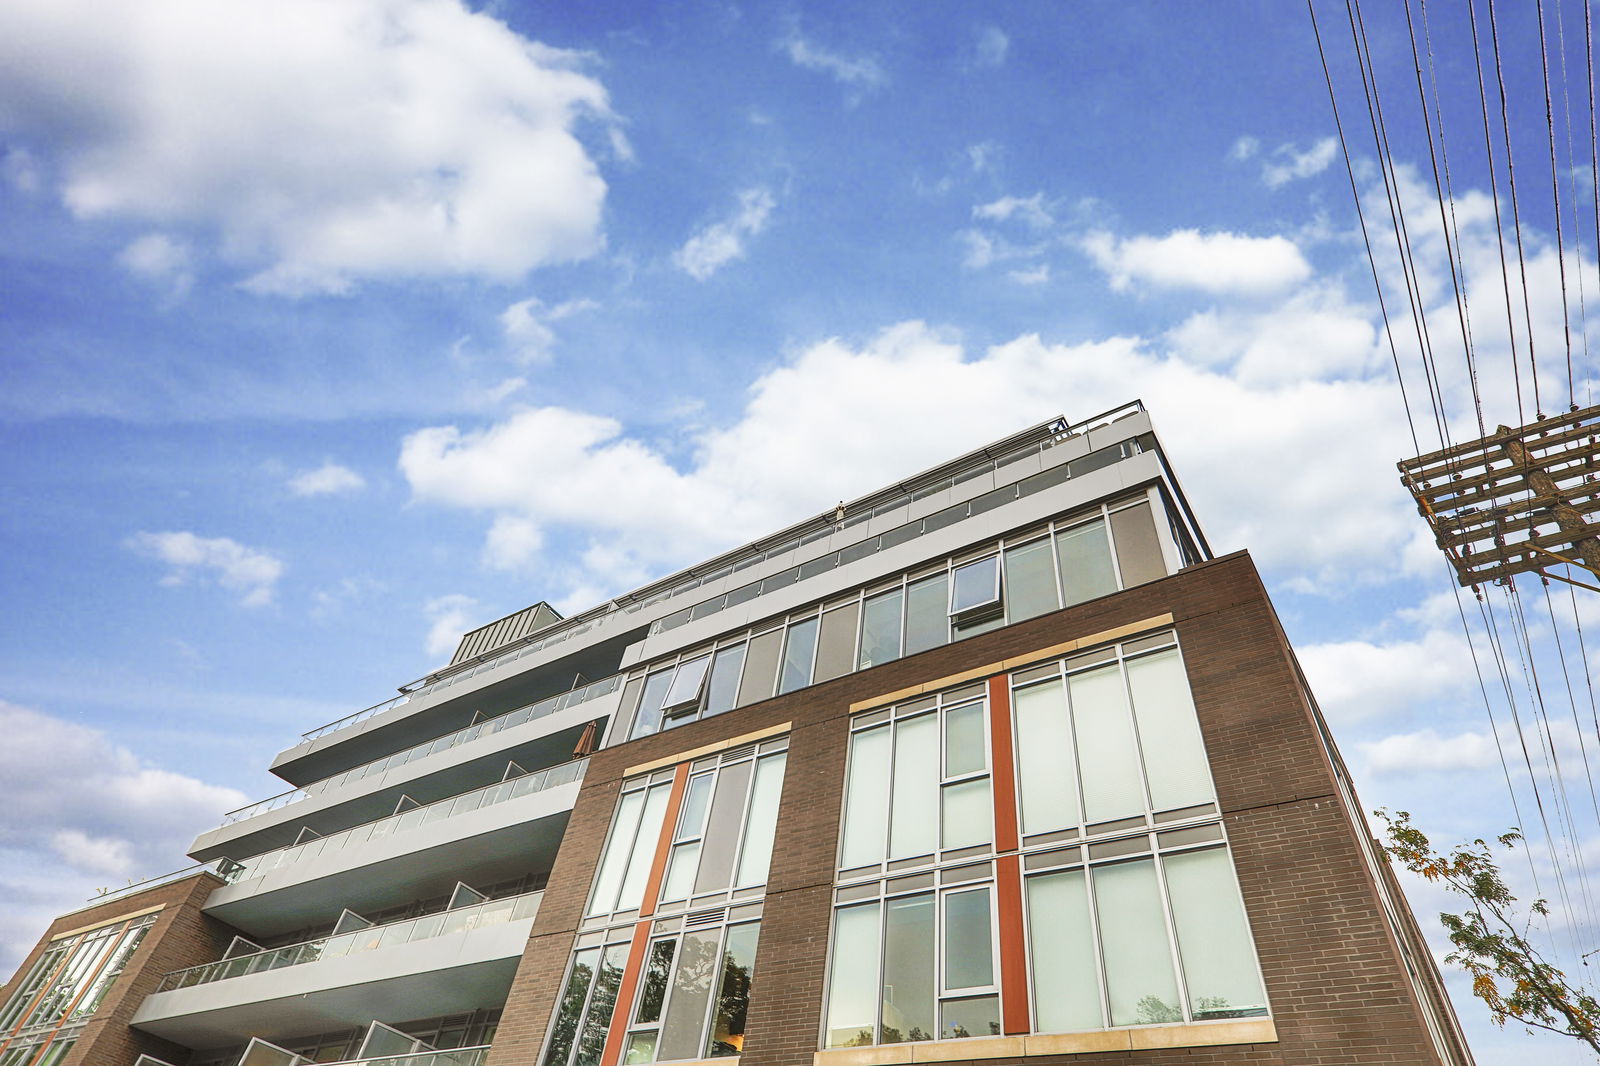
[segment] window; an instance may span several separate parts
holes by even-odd
[[[11,1043],[0,1062],[7,1066],[50,1063],[64,1058],[81,1031],[81,1024],[97,1010],[142,943],[158,915],[152,914],[115,921],[50,943],[0,1011],[0,1045]]]
[[[1000,555],[991,556],[956,567],[952,572],[949,609],[952,624],[960,628],[967,628],[973,625],[999,616],[1003,613],[1000,578]]]
[[[936,854],[987,846],[992,837],[987,715],[983,686],[976,685],[905,704],[892,712],[862,716],[852,736],[841,846],[841,867],[848,869],[905,863],[919,857],[931,863]]]
[[[1021,669],[1006,678],[1007,703],[990,703],[991,682],[978,682],[861,713],[851,722],[822,1045],[843,1047],[1025,1032],[1059,1032],[1261,1016],[1268,1011],[1254,948],[1215,800],[1202,736],[1174,634],[1167,631]],[[991,769],[1002,755],[1015,769],[1016,793],[994,795]],[[1010,752],[992,750],[991,729],[1004,737],[1010,724]],[[1004,947],[998,930],[1008,925],[1019,933]]]
[[[596,1066],[607,1043],[622,1048],[626,1064],[737,1056],[743,1045],[765,887],[774,846],[776,822],[787,759],[787,738],[777,738],[701,758],[625,782],[541,1061],[544,1066]],[[659,889],[646,875],[636,890],[628,887],[634,870],[661,869]],[[631,966],[637,978],[623,981]]]

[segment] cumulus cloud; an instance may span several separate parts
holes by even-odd
[[[1293,242],[1281,236],[1253,237],[1224,232],[1203,233],[1193,229],[1178,229],[1162,237],[1140,236],[1120,238],[1104,231],[1088,234],[1082,241],[1083,250],[1108,277],[1114,290],[1125,291],[1138,287],[1193,289],[1214,294],[1259,295],[1278,293],[1311,277],[1311,267]]]
[[[462,594],[450,594],[427,601],[423,612],[431,624],[425,639],[425,649],[429,655],[438,657],[449,656],[458,645],[463,634],[477,625],[482,613],[481,605],[472,597]]]
[[[978,69],[999,67],[1004,64],[1009,51],[1010,39],[1000,28],[991,25],[983,27],[978,33],[974,48],[973,66]]]
[[[266,605],[272,601],[276,584],[286,567],[282,560],[266,552],[249,548],[227,537],[205,538],[188,531],[138,532],[128,539],[127,546],[142,555],[165,563],[171,568],[162,579],[162,585],[177,586],[192,580],[213,579],[222,587],[242,594],[242,604],[253,607]]]
[[[804,69],[824,74],[849,87],[861,90],[874,89],[886,83],[887,79],[876,58],[870,55],[848,55],[825,47],[803,36],[797,26],[791,26],[790,30],[777,44],[793,63]]]
[[[289,480],[288,486],[293,495],[306,497],[356,492],[364,488],[367,482],[358,472],[328,459],[321,467],[301,472]]]
[[[207,235],[258,291],[291,294],[343,291],[358,279],[464,275],[511,281],[541,265],[585,257],[598,250],[605,184],[577,132],[586,118],[614,128],[605,88],[585,70],[587,58],[521,38],[503,23],[456,0],[164,0],[108,6],[88,0],[21,0],[0,7],[0,129],[28,151],[49,154],[60,199],[80,219],[137,220]]]
[[[770,189],[759,187],[740,192],[735,209],[728,217],[710,224],[693,235],[674,255],[674,263],[697,280],[706,280],[727,262],[744,257],[747,239],[759,234],[765,229],[776,202]]]
[[[149,765],[100,731],[0,699],[0,730],[8,741],[0,750],[0,779],[6,782],[6,817],[0,820],[0,896],[7,900],[0,917],[0,973],[9,973],[21,960],[46,924],[58,914],[81,905],[90,892],[184,867],[188,862],[184,853],[194,836],[218,823],[225,812],[247,803],[245,794]]]
[[[1392,573],[1398,552],[1415,533],[1414,512],[1392,475],[1393,456],[1403,450],[1404,428],[1395,424],[1393,385],[1381,375],[1324,381],[1281,374],[1250,380],[1165,350],[1159,342],[1124,337],[1083,344],[1051,344],[1031,334],[973,353],[958,337],[909,321],[856,345],[834,338],[804,348],[753,382],[745,407],[731,423],[699,433],[685,461],[630,435],[616,419],[559,407],[526,408],[490,426],[430,426],[405,438],[398,463],[418,502],[492,514],[486,558],[491,564],[523,559],[552,527],[575,532],[588,547],[571,581],[618,593],[639,579],[771,531],[915,470],[1062,412],[1072,419],[1130,400],[1132,381],[1150,406],[1218,550],[1249,545],[1264,565],[1315,577],[1338,572],[1342,589],[1362,574]],[[1259,484],[1277,485],[1277,508],[1269,515],[1259,507]]]
[[[7,817],[0,820],[0,847],[47,851],[77,870],[111,876],[152,875],[184,865],[183,851],[195,834],[214,825],[224,812],[241,806],[248,799],[242,792],[148,765],[98,731],[0,699],[0,731],[9,739],[0,749],[0,778],[7,782]]]
[[[595,309],[598,305],[590,299],[576,299],[549,306],[535,296],[508,305],[498,318],[507,345],[513,358],[523,365],[548,362],[557,339],[553,324],[576,314]]]
[[[1311,687],[1330,720],[1349,722],[1396,712],[1462,694],[1476,678],[1466,641],[1460,633],[1441,629],[1428,631],[1419,638],[1388,641],[1354,640],[1307,645],[1298,652]]]
[[[1338,144],[1335,138],[1329,137],[1319,140],[1303,151],[1292,144],[1281,145],[1262,161],[1262,181],[1270,187],[1276,188],[1293,181],[1312,177],[1324,171],[1334,160],[1338,153]]]
[[[1255,137],[1246,135],[1238,138],[1230,149],[1229,158],[1235,161],[1245,161],[1255,156],[1260,148],[1260,140]]]
[[[1380,774],[1487,769],[1499,766],[1499,756],[1492,735],[1470,731],[1451,736],[1441,736],[1435,729],[1426,728],[1415,732],[1388,736],[1377,741],[1360,743],[1358,747],[1365,756],[1370,771]]]

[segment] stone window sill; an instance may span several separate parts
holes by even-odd
[[[1272,1019],[1251,1019],[1059,1034],[1035,1034],[1001,1037],[988,1037],[824,1050],[814,1054],[813,1066],[901,1066],[907,1064],[994,1059],[1011,1059],[1032,1056],[1246,1044],[1275,1043],[1278,1039]]]

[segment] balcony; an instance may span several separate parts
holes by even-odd
[[[621,698],[620,678],[607,678],[583,690],[571,701],[543,701],[470,726],[296,790],[233,811],[222,826],[197,837],[189,854],[200,862],[226,856],[237,859],[296,844],[303,826],[323,835],[334,835],[354,825],[388,817],[405,794],[424,804],[476,787],[500,776],[508,760],[526,767],[543,767],[569,759],[587,723],[611,716]]]
[[[375,1015],[401,1017],[465,1011],[504,1002],[544,893],[534,892],[224,960],[167,974],[157,992],[146,998],[130,1023],[136,1028],[196,1049],[235,1044],[243,1032],[275,1041],[310,1032],[363,1025]]]
[[[206,913],[258,937],[269,937],[329,920],[331,901],[360,913],[383,909],[409,900],[447,893],[464,870],[483,883],[550,869],[588,764],[585,758],[467,792],[295,846],[278,849],[227,867],[228,884],[215,890],[206,904]]]

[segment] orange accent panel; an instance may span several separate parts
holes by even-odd
[[[1027,979],[1025,938],[1019,856],[1009,855],[997,859],[996,879],[1000,958],[1000,976],[1003,1032],[1008,1035],[1031,1032],[1030,998]]]
[[[636,988],[648,946],[651,921],[645,920],[636,924],[629,954],[619,986],[605,1045],[600,1060],[601,1066],[616,1066],[622,1054],[623,1044],[629,1025]]]
[[[996,851],[1000,852],[1015,851],[1020,847],[1016,793],[1015,758],[1012,737],[1012,718],[1009,694],[1009,674],[988,678],[989,710],[992,762],[991,769]]]
[[[681,763],[676,767],[655,853],[642,898],[640,912],[642,919],[653,915],[671,848],[671,843],[686,789],[686,783],[689,771],[689,763]]]

